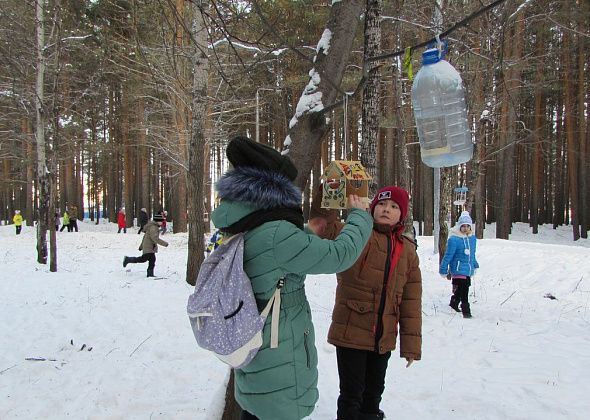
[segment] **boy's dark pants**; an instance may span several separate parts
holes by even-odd
[[[468,299],[469,288],[471,284],[471,280],[469,276],[465,279],[452,279],[453,290],[453,294],[451,298],[451,302],[461,303],[461,307],[462,313],[466,314],[470,314],[470,305]]]
[[[240,420],[259,420],[258,417],[257,417],[246,411],[242,410],[240,418]]]
[[[367,414],[379,415],[379,406],[385,386],[385,376],[391,352],[381,354],[371,351],[353,349],[337,346],[336,350],[340,385],[340,394],[338,400],[337,420],[355,420],[365,418]]]
[[[154,271],[156,259],[156,257],[155,253],[146,253],[139,257],[127,257],[128,259],[128,263],[143,263],[147,261],[148,261],[147,276],[150,277],[154,277]]]
[[[19,235],[20,234],[22,229],[22,225],[18,226],[16,226],[16,235]]]

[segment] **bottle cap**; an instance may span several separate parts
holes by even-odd
[[[433,64],[438,62],[442,59],[439,55],[439,51],[436,47],[431,49],[425,50],[422,55],[422,64],[424,65]]]

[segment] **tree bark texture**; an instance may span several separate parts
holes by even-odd
[[[378,163],[377,158],[377,145],[379,136],[380,118],[380,73],[378,69],[378,63],[367,61],[371,58],[380,54],[381,34],[380,24],[381,14],[381,0],[367,0],[367,7],[365,12],[364,47],[364,61],[368,71],[367,81],[363,89],[362,116],[362,129],[361,162],[372,179],[369,184],[369,196],[373,195],[381,185],[377,168]]]
[[[291,141],[289,154],[300,172],[295,182],[302,189],[306,185],[314,160],[314,156],[319,153],[321,142],[329,127],[322,111],[323,107],[333,104],[337,97],[343,95],[339,88],[351,51],[351,46],[355,36],[357,27],[365,7],[365,1],[359,0],[351,0],[333,3],[326,28],[332,35],[329,50],[320,49],[317,54],[313,71],[320,76],[320,83],[303,93],[294,116],[290,123],[289,137]],[[309,95],[321,94],[321,106],[309,109],[304,107]]]
[[[204,254],[204,239],[205,231],[203,222],[204,218],[204,178],[206,138],[205,133],[207,113],[207,106],[208,76],[209,66],[207,54],[207,8],[208,2],[202,1],[199,6],[194,5],[192,12],[192,37],[195,43],[192,47],[192,63],[193,71],[192,94],[192,108],[191,135],[188,150],[188,168],[186,180],[189,207],[188,216],[189,239],[186,278],[187,283],[195,285],[198,273]]]

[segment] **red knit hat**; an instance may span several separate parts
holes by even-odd
[[[373,198],[370,207],[371,215],[373,215],[374,209],[378,202],[389,199],[397,203],[400,208],[401,213],[400,218],[400,222],[404,220],[408,212],[409,196],[408,192],[404,189],[400,187],[394,186],[387,186],[380,189]]]

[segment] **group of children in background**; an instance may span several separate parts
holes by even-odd
[[[118,232],[119,234],[123,229],[123,233],[126,233],[127,223],[125,208],[121,207],[118,212],[117,216]],[[138,220],[139,229],[137,233],[139,234],[145,231],[145,227],[149,219],[146,208],[141,208],[139,213]],[[162,234],[166,233],[167,229],[167,211],[163,210],[156,213],[162,216],[163,220],[159,229]]]
[[[78,220],[78,210],[76,206],[71,206],[65,208],[63,215],[63,223],[61,229],[58,231],[62,232],[66,227],[68,232],[78,231],[77,218]],[[59,213],[55,212],[55,218],[56,232],[58,229],[60,220]]]

